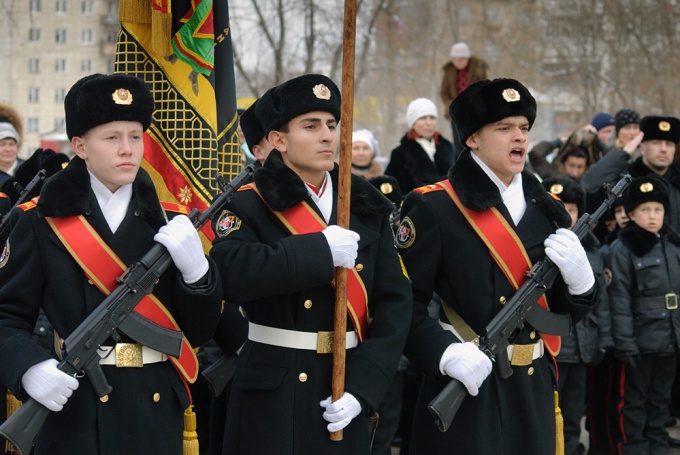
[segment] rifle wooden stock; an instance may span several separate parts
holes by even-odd
[[[507,303],[496,315],[485,328],[485,336],[480,337],[480,349],[491,359],[496,362],[502,378],[507,378],[513,373],[505,350],[508,336],[528,320],[538,330],[548,334],[563,335],[559,315],[549,313],[538,306],[536,301],[553,283],[559,272],[555,264],[546,257],[540,261],[527,273],[528,278]],[[440,431],[447,432],[463,400],[467,394],[467,390],[461,382],[452,378],[438,395],[431,400],[427,407]],[[625,175],[611,190],[607,187],[608,196],[592,216],[586,213],[579,218],[572,230],[580,240],[585,236],[620,195],[632,180],[631,175]],[[548,331],[537,325],[544,324]]]

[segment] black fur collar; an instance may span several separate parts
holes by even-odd
[[[659,243],[659,236],[653,233],[641,228],[632,221],[629,221],[627,225],[621,229],[618,236],[623,243],[637,256],[643,256],[651,250],[655,244]],[[668,225],[664,225],[659,234],[661,238],[665,238],[669,241],[680,246],[680,235]]]
[[[642,157],[638,157],[629,167],[628,171],[633,178],[649,175],[657,175],[652,170],[643,163]],[[675,164],[671,164],[663,177],[667,182],[680,189],[680,169]]]
[[[46,181],[41,191],[38,203],[38,211],[41,216],[58,217],[64,217],[91,213],[91,195],[90,178],[85,162],[78,157],[74,157],[64,169],[56,173]],[[155,227],[159,227],[165,224],[165,217],[152,181],[147,172],[140,168],[133,185],[133,190],[136,200],[136,210],[140,217],[146,220]]]
[[[483,211],[502,204],[503,200],[500,191],[483,170],[474,160],[469,149],[465,149],[455,164],[450,170],[448,176],[456,192],[465,206],[475,211]],[[535,201],[537,207],[546,215],[548,219],[559,227],[567,227],[571,225],[571,220],[562,203],[548,194],[533,174],[525,168],[522,173],[523,188],[526,199]]]
[[[284,164],[280,152],[274,148],[262,167],[256,170],[254,174],[254,180],[265,201],[273,211],[284,211],[309,198],[305,184],[295,172]],[[351,182],[350,211],[359,214],[369,214],[373,213],[388,214],[393,210],[393,204],[364,178],[352,175]],[[336,164],[334,169],[330,172],[334,188],[338,186],[338,165]]]

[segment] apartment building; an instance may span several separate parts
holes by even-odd
[[[21,113],[24,123],[24,136],[20,156],[27,157],[39,146],[63,147],[61,151],[68,151],[65,129],[63,100],[70,87],[83,76],[94,73],[113,73],[117,37],[119,29],[118,10],[118,0],[0,0],[0,80],[4,81],[0,86],[0,102],[12,105]]]

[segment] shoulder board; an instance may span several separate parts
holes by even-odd
[[[1,192],[0,193],[0,198],[7,198],[7,195],[5,193]]]
[[[165,211],[169,212],[173,212],[183,214],[189,214],[190,210],[187,206],[176,203],[160,201],[161,205]]]
[[[18,208],[24,211],[27,211],[36,207],[37,207],[37,202],[39,198],[40,197],[36,197],[24,203],[17,206],[17,208]]]
[[[423,194],[430,193],[428,192],[440,191],[444,190],[444,187],[438,184],[430,184],[432,185],[421,186],[423,187],[415,188],[413,191]]]
[[[237,192],[249,190],[254,190],[255,188],[255,184],[256,183],[253,182],[249,183],[240,187],[237,191]]]

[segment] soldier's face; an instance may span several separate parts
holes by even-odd
[[[663,174],[673,162],[676,149],[676,144],[670,141],[666,141],[658,139],[644,141],[640,146],[640,151],[642,158],[644,164],[655,172],[661,174]]]
[[[136,176],[142,161],[144,149],[143,140],[143,129],[141,123],[130,121],[114,121],[92,128],[82,136],[77,136],[72,139],[72,145],[76,155],[83,159],[86,163],[88,170],[112,192],[116,191],[120,186],[132,183]]]
[[[630,219],[636,223],[641,228],[653,233],[658,233],[663,225],[664,216],[665,212],[663,204],[655,201],[648,201],[650,202],[645,202],[637,206],[628,214]]]
[[[506,184],[510,184],[515,175],[523,170],[526,159],[528,140],[529,122],[525,116],[514,116],[505,118],[497,122],[488,124],[483,127],[468,138],[466,144],[478,158],[487,165],[496,176]]]
[[[334,160],[337,147],[337,122],[334,116],[328,112],[316,111],[297,116],[288,122],[288,132],[276,131],[270,132],[268,138],[273,147],[281,152],[284,163],[293,170],[305,181],[314,185],[321,184],[326,171],[332,170],[334,166]]]

